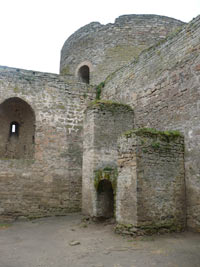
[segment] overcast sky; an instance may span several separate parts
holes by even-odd
[[[183,0],[97,0],[9,0],[0,0],[0,24],[1,30],[0,34],[1,38],[0,43],[0,65],[15,67],[39,71],[59,73],[60,51],[65,40],[75,31],[81,27],[93,21],[98,21],[103,24],[109,23],[113,23],[116,17],[126,14],[155,14],[169,16],[183,21],[188,22],[193,18],[200,14],[200,0],[191,0],[189,1]]]

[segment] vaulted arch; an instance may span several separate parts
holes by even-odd
[[[1,127],[0,136],[0,157],[3,158],[19,159],[20,158],[32,158],[34,153],[35,126],[35,114],[33,110],[29,104],[20,98],[15,97],[5,100],[0,106],[0,123]]]
[[[80,81],[85,83],[89,84],[90,78],[90,70],[88,66],[86,65],[84,65],[80,67],[78,71],[78,76]]]

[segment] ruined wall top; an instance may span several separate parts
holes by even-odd
[[[64,75],[74,75],[81,80],[79,71],[81,67],[86,66],[89,68],[89,83],[93,84],[97,84],[102,81],[111,73],[128,62],[139,54],[144,49],[154,44],[158,41],[165,38],[170,32],[183,25],[184,23],[178,20],[164,16],[152,15],[124,15],[117,18],[114,23],[103,25],[98,22],[93,22],[79,29],[66,40],[61,51],[60,73]]]
[[[172,71],[179,66],[189,66],[189,61],[194,63],[196,60],[198,63],[199,51],[200,18],[199,15],[190,22],[182,27],[180,27],[175,31],[170,34],[167,38],[144,50],[136,60],[132,60],[128,65],[120,69],[108,77],[105,82],[101,97],[103,99],[121,102],[130,105],[134,108],[136,93],[140,92],[143,95],[150,91],[151,85],[156,81],[163,79],[163,73],[166,72],[167,79],[170,80],[169,70]],[[166,81],[166,84],[171,82]]]

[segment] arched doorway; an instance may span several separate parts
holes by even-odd
[[[86,65],[85,65],[81,67],[80,68],[78,71],[78,76],[80,81],[85,83],[89,84],[90,76],[90,71],[88,66]]]
[[[108,218],[114,217],[114,195],[112,185],[110,181],[106,179],[104,179],[99,182],[97,190],[97,217],[103,218],[107,219]]]
[[[35,115],[33,110],[30,105],[23,100],[17,97],[13,97],[6,100],[0,105],[0,123],[1,127],[0,136],[0,157],[3,158],[17,159],[22,158],[32,158],[34,151],[35,126]]]

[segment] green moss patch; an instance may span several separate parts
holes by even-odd
[[[91,102],[90,102],[87,108],[90,109],[98,108],[98,109],[102,110],[115,111],[121,109],[128,111],[133,111],[133,109],[128,105],[116,102],[105,100],[96,100]]]
[[[61,72],[61,75],[70,75],[71,73],[70,72],[70,68],[71,67],[67,66],[63,68]]]
[[[57,109],[59,109],[64,110],[65,108],[65,106],[61,104],[59,104],[58,106],[57,104]]]
[[[3,230],[9,228],[7,227],[11,227],[11,224],[5,223],[0,223],[0,230]]]
[[[116,209],[116,196],[117,184],[117,180],[118,174],[117,167],[113,167],[107,166],[106,167],[94,171],[94,186],[96,191],[98,191],[99,183],[103,180],[107,180],[111,183],[113,192],[114,200],[114,215],[115,217]]]
[[[113,193],[116,194],[117,180],[118,173],[117,168],[106,166],[108,167],[106,167],[102,169],[95,170],[94,185],[96,190],[98,190],[98,188],[100,181],[105,179],[111,182],[113,190]]]
[[[100,100],[101,96],[102,89],[104,88],[105,84],[105,82],[101,82],[100,84],[96,86],[95,91],[96,89],[96,100]]]
[[[19,89],[16,85],[13,89],[14,94],[15,93],[19,93],[20,90]]]
[[[135,236],[139,235],[151,235],[159,233],[159,234],[175,232],[180,232],[184,231],[185,227],[183,225],[174,223],[175,222],[171,222],[167,223],[162,223],[152,224],[141,226],[135,226],[131,224],[117,224],[115,228],[115,232],[119,234]]]
[[[159,131],[153,128],[138,128],[140,129],[135,129],[125,132],[126,133],[122,134],[128,138],[132,136],[132,135],[145,136],[153,137],[157,136],[162,138],[162,137],[174,139],[173,138],[183,137],[183,136],[180,132],[176,130],[174,131],[171,130],[167,131]]]

